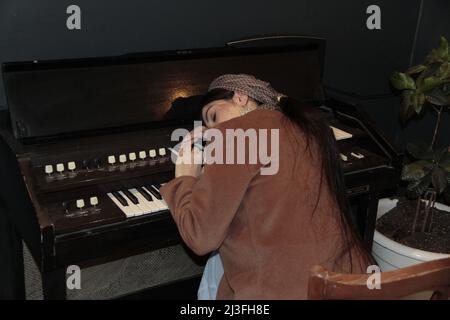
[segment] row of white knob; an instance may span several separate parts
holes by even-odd
[[[56,171],[60,173],[64,172],[65,168],[64,163],[56,164]],[[52,174],[54,171],[53,165],[45,165],[45,173]],[[72,171],[76,169],[76,163],[72,161],[67,163],[67,168]],[[127,155],[121,154],[119,157],[119,163],[123,163],[127,162]],[[144,161],[147,157],[146,151],[139,151],[139,158]],[[116,164],[116,159],[114,155],[108,157],[108,164]],[[135,161],[137,158],[136,153],[132,152],[133,153],[129,153],[128,158],[131,161]],[[160,156],[166,156],[166,148],[158,148],[158,152]],[[156,157],[156,151],[156,149],[149,150],[149,156],[152,158]]]
[[[128,160],[126,154],[123,154],[119,155],[119,163],[124,163],[128,161],[126,160],[134,161],[138,158],[135,152],[133,152],[128,154]],[[141,151],[138,153],[139,159],[144,160],[147,158],[147,152],[145,151]],[[116,163],[116,158],[114,155],[110,155],[109,157],[108,155],[108,163],[112,165]],[[155,149],[150,149],[148,155],[151,158],[155,158],[157,154]],[[160,156],[165,156],[166,154],[166,149],[164,148],[160,148],[159,147],[158,152]]]
[[[361,159],[366,157],[363,154],[359,153],[350,152],[352,153],[350,155],[358,159]],[[348,156],[344,155],[345,154],[340,153],[340,157],[344,162],[348,161]]]
[[[58,163],[60,164],[56,164],[56,171],[60,173],[62,173],[65,169],[65,167],[63,163]],[[45,173],[50,174],[54,172],[54,169],[52,165],[46,165],[45,168]],[[74,162],[68,162],[67,165],[68,170],[72,170],[72,171],[76,169],[76,163]]]
[[[84,199],[80,199],[76,200],[76,207],[80,209],[81,209],[85,207],[85,203]],[[99,204],[99,201],[97,197],[91,197],[90,200],[90,204],[93,206],[95,206]]]

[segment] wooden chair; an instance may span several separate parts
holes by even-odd
[[[450,291],[450,258],[437,260],[431,261],[387,272],[380,273],[380,289],[369,289],[367,284],[369,277],[374,274],[344,274],[331,272],[320,266],[314,266],[311,271],[308,288],[308,299],[317,300],[341,300],[400,299],[418,293],[426,291],[430,293],[431,299],[440,299],[444,300],[449,299]]]

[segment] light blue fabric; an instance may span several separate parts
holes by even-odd
[[[210,256],[205,266],[201,281],[198,292],[198,300],[216,300],[217,292],[220,281],[224,273],[222,262],[218,251],[214,251]]]

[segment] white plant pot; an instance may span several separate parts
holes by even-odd
[[[450,257],[450,254],[444,254],[421,250],[413,248],[403,245],[388,238],[376,230],[375,229],[372,253],[380,267],[381,271],[388,271],[409,266],[428,261]],[[398,200],[393,200],[386,198],[379,200],[377,218],[378,219],[397,205]],[[439,203],[436,203],[435,207],[441,210],[450,211],[450,207],[444,205]]]

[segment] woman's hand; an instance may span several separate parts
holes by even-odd
[[[185,176],[189,176],[196,177],[200,176],[202,172],[203,156],[203,152],[198,147],[192,146],[193,142],[197,140],[202,138],[202,133],[207,128],[203,127],[199,128],[197,127],[187,135],[184,138],[177,158],[175,170],[175,177]]]
[[[184,152],[180,150],[179,156],[177,159],[175,170],[175,177],[186,176],[199,177],[202,172],[202,160],[203,156],[202,152],[197,147],[192,148],[190,154],[189,152],[182,154]]]

